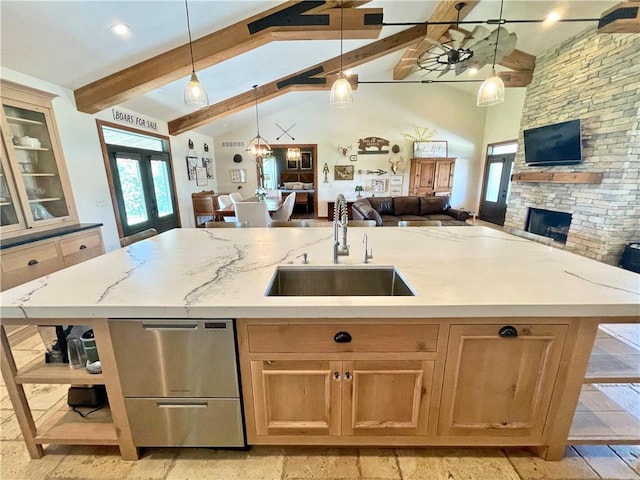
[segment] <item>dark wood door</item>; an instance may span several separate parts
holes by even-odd
[[[503,226],[504,222],[510,189],[510,179],[512,172],[515,156],[515,154],[504,154],[502,155],[490,155],[487,160],[483,183],[483,192],[480,206],[479,219]]]

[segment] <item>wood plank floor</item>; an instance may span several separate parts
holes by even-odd
[[[3,382],[0,386],[0,480],[98,480],[104,479],[149,480],[338,480],[589,480],[593,479],[640,480],[640,447],[628,445],[579,445],[567,447],[564,458],[557,462],[547,462],[522,449],[514,448],[414,448],[392,449],[368,448],[254,447],[247,451],[197,448],[150,448],[141,450],[141,459],[136,462],[122,461],[117,447],[104,447],[53,445],[45,448],[45,456],[37,461],[29,459]],[[25,385],[36,423],[43,422],[66,403],[66,385]],[[23,366],[42,354],[42,345],[38,336],[33,336],[17,345],[14,352],[18,365]],[[639,396],[631,394],[628,401],[637,402]]]

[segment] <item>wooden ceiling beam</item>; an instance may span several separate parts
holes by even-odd
[[[632,2],[623,2],[604,12],[601,17],[598,26],[597,33],[640,33],[640,3],[636,1]]]
[[[339,1],[308,1],[296,0],[285,3],[193,41],[192,45],[196,72],[276,40],[340,39],[341,28]],[[185,78],[192,72],[188,43],[74,90],[77,110],[87,113],[95,113],[180,79]],[[377,39],[382,29],[382,9],[346,9],[347,5],[358,6],[369,2],[363,1],[344,2],[343,38]]]
[[[394,68],[393,77],[394,80],[403,80],[417,67],[416,60],[417,56],[421,53],[432,47],[433,44],[428,41],[425,37],[434,38],[439,38],[446,33],[451,25],[429,25],[428,30],[424,37],[411,45],[403,55]],[[458,12],[454,6],[461,2],[458,0],[441,0],[432,14],[427,21],[434,22],[450,22],[455,23],[458,17]],[[466,4],[460,11],[460,20],[464,19],[469,12],[479,3],[479,0],[471,0],[463,2]]]
[[[530,84],[532,79],[533,71],[505,71],[503,72],[499,72],[498,75],[503,81],[505,87],[525,87]]]
[[[284,94],[290,91],[313,90],[329,90],[332,83],[327,77],[338,72],[340,68],[340,56],[338,56],[259,87],[255,93],[252,89],[223,101],[170,121],[168,125],[170,135],[178,135],[238,111],[251,107],[255,104],[257,94],[260,103]],[[344,54],[342,58],[342,66],[346,70],[376,59],[406,47],[416,40],[425,36],[426,29],[425,25],[418,25],[365,46]]]

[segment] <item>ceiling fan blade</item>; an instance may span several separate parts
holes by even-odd
[[[469,39],[465,44],[465,48],[470,48],[474,45],[488,37],[492,32],[484,26],[478,25],[473,30]]]
[[[436,40],[429,37],[425,37],[425,40],[430,43],[436,46],[441,48],[444,51],[446,51],[446,49],[443,44]]]
[[[502,30],[499,40],[497,52],[497,58],[500,59],[505,56],[511,54],[515,50],[517,41],[517,35],[514,33],[509,34],[506,30],[503,29],[506,36],[503,37]]]
[[[463,43],[466,39],[467,38],[465,34],[457,30],[452,29],[448,29],[448,34],[452,41],[451,45],[453,49],[459,49]]]
[[[442,77],[444,75],[449,72],[451,68],[451,64],[447,64],[445,69],[438,75],[438,78]]]

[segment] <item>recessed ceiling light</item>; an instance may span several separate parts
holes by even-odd
[[[561,17],[560,13],[559,12],[554,10],[550,12],[547,16],[545,20],[545,23],[553,23],[558,21]]]
[[[478,68],[476,67],[469,67],[468,72],[470,76],[476,75],[478,72]]]
[[[113,33],[120,36],[124,36],[128,34],[130,31],[130,27],[127,25],[123,23],[116,23],[110,26],[110,28]]]

